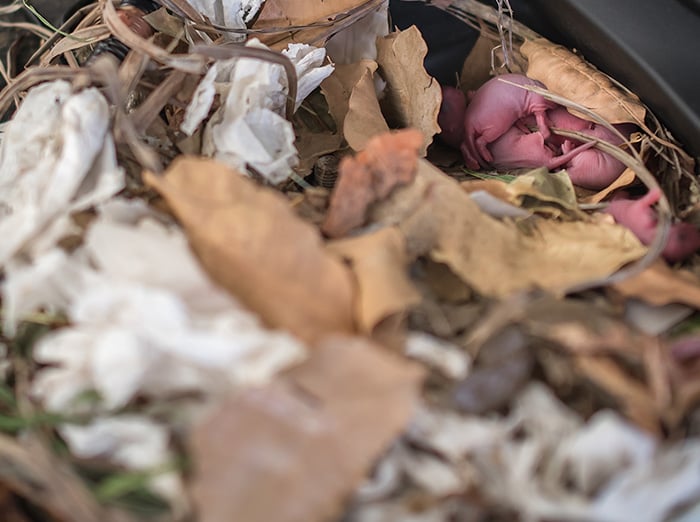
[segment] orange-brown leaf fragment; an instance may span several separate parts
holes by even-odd
[[[316,347],[310,359],[276,386],[245,391],[231,398],[195,428],[190,443],[195,469],[192,490],[201,522],[239,521],[252,522],[318,522],[330,520],[338,513],[344,500],[360,483],[374,461],[403,429],[412,414],[419,392],[422,373],[417,366],[379,350],[363,339],[333,338]]]
[[[352,315],[353,287],[350,272],[336,257],[326,251],[316,229],[295,215],[285,198],[273,190],[258,186],[248,178],[220,163],[207,159],[182,157],[174,161],[163,177],[147,173],[145,180],[163,195],[184,226],[190,241],[202,264],[213,279],[231,292],[272,327],[286,329],[305,340],[314,341],[332,332],[350,332],[354,329]]]
[[[345,157],[339,166],[339,178],[332,194],[328,213],[321,230],[330,237],[341,237],[351,230],[364,224],[368,207],[374,202],[386,198],[395,187],[411,183],[414,178],[418,160],[418,153],[423,141],[423,136],[419,131],[409,129],[378,135],[369,141],[365,150],[354,157]]]

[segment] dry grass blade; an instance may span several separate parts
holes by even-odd
[[[160,83],[149,95],[145,101],[139,105],[137,109],[130,115],[132,121],[138,134],[143,134],[155,120],[173,95],[179,91],[186,76],[186,74],[180,71],[172,71],[165,80]]]
[[[100,11],[98,6],[94,5],[88,5],[79,9],[67,20],[59,27],[59,31],[52,34],[32,55],[27,61],[25,68],[31,66],[36,60],[47,52],[56,42],[60,40],[63,34],[76,28],[89,27],[98,19]]]
[[[0,28],[9,28],[20,29],[28,31],[32,33],[41,38],[46,38],[51,37],[54,33],[50,30],[44,27],[39,25],[26,22],[4,22],[0,21]]]
[[[449,13],[478,30],[482,29],[480,22],[484,21],[497,28],[502,18],[496,10],[476,0],[404,0],[410,2],[418,2],[435,7]],[[514,20],[511,22],[511,29],[514,34],[526,38],[538,38],[540,35],[526,26]]]
[[[126,143],[129,147],[137,160],[143,168],[158,172],[162,172],[162,164],[157,154],[141,140],[132,120],[124,111],[124,101],[115,60],[110,55],[104,55],[93,61],[87,70],[91,74],[92,80],[103,85],[107,96],[116,108],[114,127],[114,133],[115,141]]]
[[[99,24],[77,30],[71,34],[76,38],[64,38],[56,43],[42,59],[42,65],[48,65],[51,61],[65,53],[73,51],[98,42],[107,39],[110,35],[109,29],[103,24]]]
[[[32,87],[42,82],[56,80],[60,79],[71,80],[76,78],[76,71],[70,67],[62,66],[56,66],[49,68],[34,68],[25,71],[13,79],[0,93],[0,116],[4,115],[17,95],[28,90]]]
[[[133,520],[125,514],[114,515],[101,507],[79,479],[47,451],[43,446],[30,437],[27,442],[21,443],[4,435],[0,435],[0,460],[3,464],[0,468],[0,482],[16,493],[39,506],[58,520],[81,522],[93,522],[98,520],[108,522],[128,522]]]
[[[196,74],[200,74],[204,72],[205,68],[204,60],[199,56],[191,54],[181,55],[174,55],[162,48],[156,45],[149,40],[144,39],[132,31],[120,18],[113,4],[109,1],[101,0],[102,15],[105,23],[115,37],[132,49],[147,55],[155,61],[162,64],[187,73]]]
[[[11,4],[7,6],[1,7],[0,8],[0,15],[6,15],[14,13],[22,9],[23,7],[22,2],[20,1],[16,1]]]

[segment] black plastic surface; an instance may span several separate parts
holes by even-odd
[[[541,17],[540,30],[544,35],[567,46],[580,50],[587,60],[628,87],[640,97],[696,158],[700,157],[700,16],[698,0],[530,0],[530,5],[536,9]],[[547,33],[550,29],[556,36]]]

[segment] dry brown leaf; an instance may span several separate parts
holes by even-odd
[[[649,339],[622,322],[615,319],[604,311],[588,302],[569,299],[559,300],[546,298],[536,301],[527,307],[524,321],[530,334],[556,343],[570,353],[578,355],[597,355],[616,354],[641,360],[645,350],[649,348]]]
[[[459,80],[459,86],[464,92],[475,91],[487,81],[491,78],[492,49],[500,44],[490,37],[481,33],[468,55],[463,65]]]
[[[373,75],[368,68],[361,77],[352,92],[349,101],[348,111],[343,124],[343,134],[350,147],[356,151],[364,150],[370,139],[390,131],[384,118],[377,97]],[[421,145],[424,140],[421,134]]]
[[[636,175],[632,169],[626,168],[620,176],[607,187],[596,193],[581,199],[581,203],[590,204],[598,203],[605,199],[609,194],[618,189],[630,185],[636,179]]]
[[[617,400],[622,411],[628,418],[644,429],[654,434],[660,435],[660,417],[662,413],[655,402],[654,397],[648,388],[640,382],[635,380],[627,374],[610,358],[602,357],[579,356],[575,358],[575,364],[577,371]]]
[[[562,216],[581,219],[584,215],[578,208],[574,187],[566,171],[551,173],[545,168],[538,168],[519,176],[506,187],[522,208],[542,214],[557,217]]]
[[[344,157],[339,168],[339,177],[331,197],[329,210],[322,228],[323,232],[330,237],[338,238],[343,236],[352,229],[364,224],[368,207],[374,202],[385,198],[396,186],[408,184],[413,180],[418,160],[418,150],[423,140],[421,132],[409,129],[380,135],[369,141],[365,150],[354,157]]]
[[[356,63],[336,66],[334,72],[321,83],[321,89],[329,107],[329,111],[336,123],[337,129],[343,129],[345,118],[348,112],[351,94],[356,87],[358,83],[368,71],[371,75],[377,70],[377,66],[376,62],[368,60],[363,60]]]
[[[664,261],[657,261],[656,263],[639,274],[614,284],[612,288],[629,298],[637,298],[656,306],[661,306],[673,303],[682,303],[700,310],[700,280],[691,272],[684,270],[673,270]]]
[[[339,512],[343,501],[359,484],[375,460],[401,431],[411,416],[419,393],[422,373],[417,366],[392,356],[359,339],[334,338],[316,347],[309,360],[295,370],[280,385],[242,392],[229,400],[196,427],[191,438],[191,453],[195,462],[193,494],[202,522],[240,521],[251,522],[319,522],[333,519]]]
[[[428,50],[420,32],[415,25],[403,31],[396,32],[377,40],[377,59],[382,75],[388,85],[384,102],[389,121],[397,127],[408,127],[418,129],[423,133],[425,141],[420,156],[425,156],[434,135],[441,132],[437,120],[442,98],[440,84],[427,73],[424,67],[424,60]]]
[[[406,236],[409,252],[419,255],[428,253],[433,260],[446,264],[460,278],[483,295],[503,297],[522,290],[539,287],[558,293],[573,285],[607,276],[629,262],[641,257],[646,250],[627,229],[611,224],[599,224],[584,222],[558,222],[551,220],[534,220],[530,231],[509,221],[500,221],[484,214],[456,182],[428,163],[420,160],[415,182],[411,186],[397,190],[386,202],[375,205],[370,221],[385,224],[398,224]]]
[[[174,161],[163,177],[146,172],[145,180],[162,194],[184,226],[193,247],[204,267],[214,280],[230,291],[272,327],[286,329],[307,341],[316,340],[332,332],[351,332],[354,328],[352,316],[353,289],[351,273],[336,257],[325,251],[316,228],[297,217],[283,196],[271,189],[260,187],[243,175],[213,160],[182,156]]]
[[[545,84],[550,91],[576,102],[590,109],[611,123],[633,123],[643,126],[646,110],[637,97],[613,84],[609,77],[602,73],[582,58],[561,45],[557,45],[545,39],[526,40],[519,50],[528,58],[527,75]],[[584,114],[576,114],[586,118]]]
[[[342,147],[342,138],[339,134],[325,133],[297,132],[297,138],[295,143],[299,156],[299,165],[295,168],[295,172],[302,177],[306,177],[310,172],[319,157],[336,152]]]
[[[254,29],[275,29],[318,24],[314,27],[286,32],[263,33],[256,35],[263,43],[276,48],[281,48],[292,42],[315,44],[323,44],[325,40],[341,28],[365,15],[382,4],[384,0],[266,0],[257,20],[254,25]]]
[[[484,180],[476,179],[474,180],[467,180],[460,182],[461,187],[468,193],[470,194],[477,191],[484,191],[496,198],[513,205],[518,205],[515,196],[508,190],[508,184],[500,180],[492,179]]]
[[[0,468],[0,486],[9,490],[39,507],[53,520],[70,522],[135,522],[126,514],[108,510],[100,506],[82,481],[64,462],[60,461],[34,436],[28,432],[21,442],[6,435],[0,433],[0,460],[3,464]],[[2,511],[2,522],[9,522],[8,512]]]
[[[356,304],[356,321],[361,332],[371,334],[377,325],[388,318],[397,315],[403,318],[407,311],[421,300],[421,296],[408,278],[408,262],[403,234],[393,227],[387,227],[373,233],[328,243],[329,250],[349,261],[355,275],[358,287],[358,296]]]

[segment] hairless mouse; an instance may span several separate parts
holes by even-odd
[[[595,148],[591,148],[574,156],[562,166],[567,172],[573,183],[584,188],[596,190],[606,187],[621,175],[625,168],[623,163],[604,151]],[[552,122],[552,127],[573,130],[617,146],[623,143],[636,128],[634,124],[619,124],[613,125],[623,137],[602,125],[579,118],[571,114],[563,106],[547,111],[547,118]],[[552,134],[547,143],[560,143],[561,149],[563,155],[576,148],[578,141],[571,138],[566,138]]]
[[[540,132],[532,132],[518,125],[514,125],[500,137],[487,146],[493,157],[491,165],[497,169],[506,170],[521,168],[533,168],[545,166],[550,170],[557,169],[570,162],[578,155],[594,146],[592,142],[583,144],[569,149],[563,154],[557,154],[558,150],[553,150],[546,143],[544,138]]]
[[[468,168],[476,169],[493,161],[493,157],[487,146],[506,133],[518,120],[529,115],[534,115],[540,133],[546,139],[550,134],[546,119],[546,111],[558,105],[548,100],[541,95],[519,86],[530,86],[545,87],[541,83],[520,74],[504,74],[488,81],[479,88],[471,98],[464,115],[464,126],[465,138],[461,150]]]
[[[438,123],[441,129],[440,138],[448,145],[454,148],[459,149],[464,139],[464,116],[467,104],[465,95],[460,89],[449,86],[441,86],[442,100],[438,117]]]
[[[647,245],[652,242],[656,234],[658,222],[656,213],[652,207],[660,199],[661,193],[660,189],[656,188],[649,191],[646,195],[639,199],[633,200],[623,198],[612,200],[605,211],[612,215],[617,223],[631,230],[642,243]],[[700,232],[693,224],[680,222],[672,225],[668,237],[667,242],[662,252],[663,257],[670,262],[682,261],[691,255],[700,248]]]

